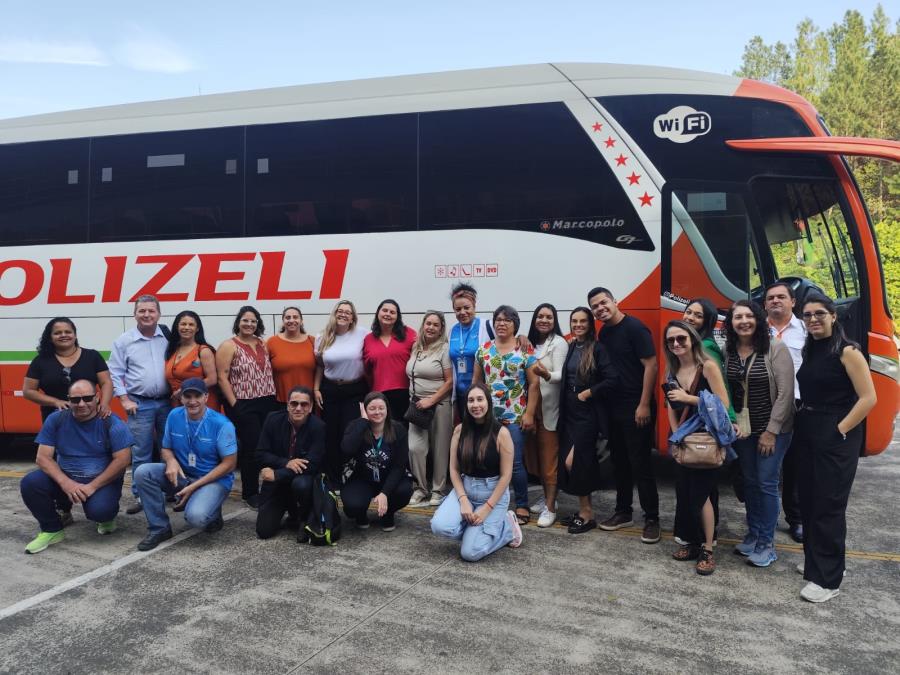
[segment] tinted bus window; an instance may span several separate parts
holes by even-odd
[[[10,245],[86,242],[88,214],[88,139],[69,140],[0,145],[0,243]]]
[[[254,126],[247,128],[247,230],[249,235],[328,234],[416,229],[416,115],[408,114]]]
[[[521,230],[579,237],[607,245],[652,250],[652,243],[638,215],[596,147],[562,103],[552,103],[426,113],[420,114],[420,229],[445,229],[478,227]],[[598,223],[593,227],[555,228],[555,223]],[[633,237],[627,245],[615,240],[625,234]]]
[[[93,138],[91,156],[91,241],[197,238],[239,236],[243,233],[242,169],[243,165],[243,127],[226,128]]]

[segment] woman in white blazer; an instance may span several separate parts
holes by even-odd
[[[556,521],[556,510],[558,451],[557,425],[559,416],[560,388],[568,344],[562,336],[555,307],[548,303],[543,303],[534,310],[528,335],[528,339],[534,347],[536,357],[548,372],[542,376],[540,383],[541,403],[535,422],[536,432],[527,437],[525,460],[529,473],[540,477],[545,496],[530,508],[531,512],[539,514],[538,527],[548,527]]]

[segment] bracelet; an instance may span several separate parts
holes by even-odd
[[[493,511],[494,505],[495,504],[491,504],[489,500],[486,500],[485,502]]]
[[[458,500],[462,500],[464,498],[468,499],[467,493],[466,495],[465,493],[461,495],[458,495]]]

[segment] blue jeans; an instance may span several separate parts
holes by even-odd
[[[56,505],[70,503],[68,498],[56,482],[41,470],[37,469],[27,474],[21,481],[20,490],[24,503],[38,521],[42,532],[57,532],[64,529],[56,510]],[[85,515],[89,520],[100,523],[113,520],[118,512],[123,483],[123,476],[122,476],[96,490],[87,501],[82,504]],[[70,475],[72,479],[85,485],[92,479]]]
[[[519,424],[510,424],[505,426],[512,438],[514,449],[513,468],[511,484],[515,495],[515,508],[528,509],[528,478],[526,469],[524,463],[524,454],[525,438]]]
[[[431,523],[432,532],[437,535],[455,540],[461,540],[460,554],[465,561],[476,562],[508,544],[513,539],[513,532],[506,516],[509,503],[509,490],[505,491],[483,523],[477,526],[469,525],[461,516],[459,499],[455,490],[451,490],[434,514]],[[463,476],[464,489],[474,511],[484,504],[492,494],[498,482],[499,477],[485,478],[478,478]]]
[[[148,463],[140,466],[135,472],[134,482],[144,508],[144,513],[147,519],[149,532],[154,535],[170,528],[170,522],[165,509],[165,495],[173,495],[188,484],[190,480],[180,477],[175,487],[165,475],[165,463]],[[214,521],[221,515],[221,507],[230,492],[221,483],[214,482],[202,486],[191,495],[184,511],[185,520],[191,527],[202,528]]]
[[[738,455],[743,476],[748,534],[756,538],[757,542],[765,545],[772,544],[780,510],[779,481],[781,465],[791,441],[791,433],[776,434],[774,450],[770,456],[761,455],[757,448],[759,436],[755,434],[745,439],[736,440],[733,446]]]
[[[127,416],[126,423],[134,439],[134,445],[132,449],[132,494],[137,496],[135,473],[138,467],[152,461],[155,440],[162,441],[166,420],[171,409],[170,399],[152,399],[129,393],[129,398],[138,404],[138,408],[135,414]]]

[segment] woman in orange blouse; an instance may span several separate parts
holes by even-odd
[[[282,327],[279,333],[272,336],[267,343],[276,390],[276,397],[279,402],[286,403],[291,389],[297,386],[303,386],[313,390],[316,366],[313,340],[306,334],[300,309],[296,307],[286,307],[282,314]]]
[[[202,378],[209,389],[208,407],[219,411],[220,405],[217,393],[217,374],[214,349],[206,342],[202,323],[200,318],[194,311],[186,310],[176,315],[166,351],[165,375],[171,390],[172,406],[181,406],[181,383],[189,378]]]

